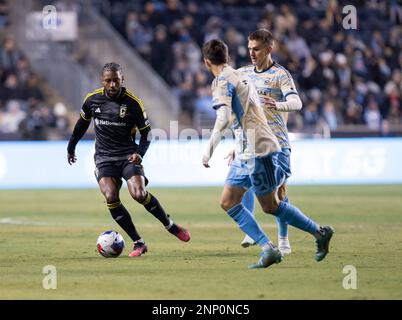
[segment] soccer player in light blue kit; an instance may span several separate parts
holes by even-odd
[[[284,200],[279,200],[278,189],[285,181],[289,175],[280,164],[282,156],[282,152],[279,141],[268,124],[267,120],[256,89],[249,79],[240,72],[235,70],[228,65],[228,47],[222,40],[214,39],[204,44],[203,51],[205,65],[215,78],[212,84],[213,102],[213,107],[216,111],[217,116],[210,140],[202,161],[205,167],[209,168],[209,160],[226,129],[235,123],[236,142],[242,139],[243,143],[237,145],[236,156],[241,162],[241,170],[247,171],[249,175],[237,175],[238,179],[224,186],[221,198],[221,206],[237,224],[241,230],[251,237],[263,250],[257,263],[249,266],[251,268],[265,268],[282,260],[283,256],[279,250],[269,239],[251,213],[241,202],[246,189],[252,187],[264,212],[275,215],[287,223],[295,227],[311,234],[315,237],[317,248],[315,258],[318,262],[323,260],[329,251],[329,243],[334,231],[330,226],[321,226],[303,214],[300,210]]]
[[[286,123],[287,125],[288,112],[297,111],[301,110],[302,104],[292,78],[287,70],[272,59],[271,55],[274,45],[274,39],[272,33],[265,29],[260,29],[251,33],[248,38],[248,48],[250,55],[252,65],[239,68],[238,70],[247,75],[256,88],[262,105],[270,127],[279,141],[282,151],[280,164],[282,168],[289,176],[291,175],[290,164],[290,157],[291,151]],[[291,254],[291,249],[288,237],[288,226],[286,222],[277,217],[278,231],[278,246],[282,254]],[[250,188],[244,196],[242,201],[244,205],[249,211],[253,213],[254,207],[254,194]],[[286,181],[279,187],[278,194],[280,200],[288,201]],[[229,155],[230,159],[232,176],[240,165],[233,152],[233,155]],[[256,244],[247,234],[241,244],[244,248]]]

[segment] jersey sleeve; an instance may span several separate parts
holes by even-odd
[[[141,100],[138,99],[138,101],[136,101],[136,107],[138,111],[136,115],[136,125],[139,131],[141,131],[145,129],[150,127],[150,123],[144,107],[141,101]]]
[[[212,133],[208,142],[208,144],[203,156],[203,162],[208,162],[212,155],[216,147],[219,143],[226,129],[230,126],[231,120],[231,112],[229,108],[225,107],[219,107],[216,112],[217,116]]]
[[[89,96],[85,97],[80,113],[80,117],[85,120],[87,121],[91,121],[92,117],[92,114],[89,101],[91,99],[88,97]]]
[[[215,79],[212,85],[212,107],[216,110],[223,106],[231,107],[231,105],[233,93],[229,84],[226,78],[222,77],[218,77],[220,78]]]
[[[150,123],[149,121],[146,113],[144,109],[141,113],[141,117],[140,115],[139,120],[137,126],[140,132],[141,131],[145,129],[150,127]]]
[[[298,93],[292,77],[288,71],[283,71],[283,73],[280,78],[280,88],[282,92],[284,98],[286,101],[286,97],[292,94],[294,94],[298,95]]]

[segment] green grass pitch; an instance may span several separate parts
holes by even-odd
[[[315,244],[311,236],[293,228],[289,232],[293,252],[280,263],[267,269],[247,270],[248,264],[256,262],[260,251],[258,247],[244,249],[239,245],[244,235],[219,207],[220,188],[194,188],[150,189],[176,221],[191,230],[192,240],[187,243],[181,242],[167,232],[157,220],[129,198],[127,190],[123,188],[121,197],[149,248],[149,252],[138,258],[128,258],[131,247],[128,236],[113,221],[98,190],[0,190],[0,299],[217,299],[402,299],[402,186],[289,186],[289,196],[291,201],[317,222],[332,225],[336,232],[331,243],[330,252],[324,261],[317,263],[314,259]],[[106,259],[97,253],[95,244],[98,235],[109,228],[122,232],[127,246],[120,257]],[[264,215],[257,204],[256,216],[273,241],[277,241],[277,229],[273,216]],[[42,272],[46,265],[55,265],[57,272],[57,290],[45,290],[41,284],[45,276]],[[357,272],[357,288],[348,290],[343,287],[343,267],[353,265]]]

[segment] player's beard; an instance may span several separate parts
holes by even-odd
[[[112,91],[109,89],[110,90],[106,90],[109,97],[111,98],[115,98],[120,95],[121,89],[120,87],[118,90]]]

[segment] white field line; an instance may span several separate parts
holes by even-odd
[[[12,218],[7,217],[5,218],[0,219],[0,224],[20,225],[49,225],[49,223],[45,222],[38,221],[20,220]]]

